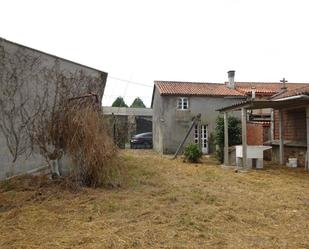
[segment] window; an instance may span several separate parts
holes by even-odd
[[[181,110],[185,110],[189,109],[189,102],[187,97],[181,97],[177,99],[177,109]]]

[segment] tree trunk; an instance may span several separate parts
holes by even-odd
[[[11,165],[10,172],[9,170],[9,175],[10,177],[15,175],[15,170],[16,160],[14,160]]]

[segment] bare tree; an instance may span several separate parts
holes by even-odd
[[[78,112],[78,107],[74,109],[73,105],[80,105],[81,101],[75,101],[88,94],[92,97],[91,92],[97,90],[103,80],[97,77],[93,77],[85,74],[82,70],[63,69],[58,59],[54,60],[53,64],[47,63],[39,56],[33,53],[28,53],[22,48],[12,51],[6,51],[0,42],[0,131],[5,138],[7,147],[10,153],[12,160],[11,174],[13,174],[17,159],[22,156],[27,158],[33,153],[42,155],[54,174],[59,175],[59,168],[62,156],[66,151],[66,145],[70,143],[66,140],[69,127],[66,124],[67,113],[70,111],[70,116],[73,110]],[[101,97],[96,95],[95,98],[98,104]]]
[[[89,86],[91,87],[96,84],[96,79],[85,75],[83,71],[67,72],[60,69],[59,61],[55,60],[53,67],[44,69],[43,78],[44,79],[41,83],[44,94],[36,96],[37,99],[44,97],[46,101],[40,101],[43,103],[42,108],[39,113],[32,118],[32,120],[29,132],[33,147],[38,147],[40,153],[52,170],[53,175],[59,176],[62,167],[61,162],[61,158],[65,152],[68,141],[66,141],[69,127],[66,126],[67,113],[72,109],[73,102],[71,101],[83,97],[85,92],[92,88],[82,87],[85,86]]]
[[[31,154],[31,141],[28,135],[27,130],[32,121],[34,115],[39,112],[40,105],[33,106],[32,102],[38,99],[31,99],[28,93],[27,84],[30,78],[32,82],[37,81],[37,77],[36,75],[40,61],[40,57],[32,57],[25,54],[18,50],[13,55],[6,52],[2,46],[0,46],[0,130],[5,138],[6,144],[12,159],[11,170],[11,174],[14,174],[15,163],[19,157],[23,155],[28,156]],[[30,115],[26,114],[30,108],[32,110]]]

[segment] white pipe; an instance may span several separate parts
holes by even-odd
[[[299,99],[304,98],[305,99],[309,99],[309,96],[307,95],[296,95],[298,96],[293,96],[277,99],[273,101],[283,101],[288,100]]]

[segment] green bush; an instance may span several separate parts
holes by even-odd
[[[184,157],[185,156],[186,161],[193,163],[194,163],[198,162],[201,157],[202,157],[202,153],[199,148],[198,144],[190,144],[185,147]]]
[[[224,159],[224,152],[223,154],[224,146],[224,118],[221,116],[219,116],[216,121],[215,135],[214,139],[217,147],[216,152],[216,158],[222,163]],[[241,123],[240,119],[237,118],[229,115],[228,120],[228,134],[229,146],[241,144]]]

